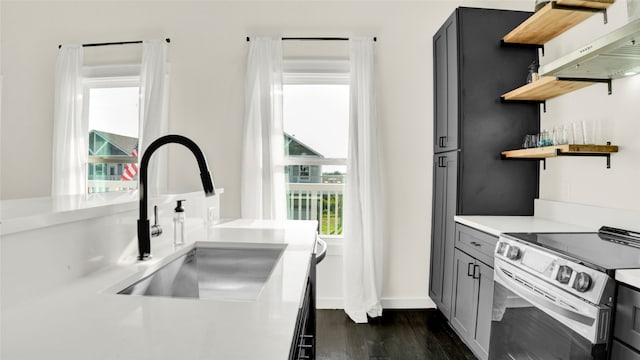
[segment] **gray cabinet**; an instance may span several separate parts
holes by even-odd
[[[304,359],[311,360],[315,360],[316,344],[316,254],[314,253],[311,258],[310,268],[302,304],[299,310],[295,327],[289,355],[289,360],[300,360]]]
[[[612,345],[611,356],[611,360],[640,360],[640,353],[635,351],[629,347],[625,345],[614,339]]]
[[[451,313],[451,323],[454,328],[462,338],[467,339],[471,338],[474,331],[475,324],[474,313],[477,302],[474,298],[474,293],[477,289],[476,282],[473,273],[476,263],[474,258],[455,248],[454,263],[455,287],[455,298]]]
[[[533,215],[533,200],[537,197],[539,164],[535,161],[503,161],[500,156],[501,150],[520,147],[525,134],[539,133],[539,105],[524,103],[501,103],[498,96],[525,83],[529,64],[538,57],[535,48],[501,46],[500,39],[532,14],[528,12],[460,7],[455,11],[433,37],[434,63],[434,131],[433,192],[431,254],[429,295],[445,316],[450,319],[453,282],[454,215]]]
[[[458,113],[457,100],[458,92],[457,29],[457,13],[453,13],[447,20],[433,38],[434,68],[434,153],[449,151],[457,149],[458,133]]]
[[[454,279],[453,302],[450,323],[461,338],[480,359],[487,359],[490,341],[491,318],[493,294],[493,267],[477,259],[485,256],[484,251],[481,246],[474,246],[468,247],[464,245],[468,242],[478,243],[484,241],[495,244],[498,238],[456,223],[456,244],[461,244],[468,253],[457,247],[454,251]]]
[[[635,360],[640,359],[640,290],[635,289],[624,285],[618,285],[618,294],[616,308],[614,332],[614,345],[612,348],[612,360],[626,360],[631,359]]]
[[[432,234],[429,295],[446,317],[449,318],[452,298],[453,276],[454,242],[455,232],[454,223],[448,220],[453,218],[456,208],[455,199],[457,180],[457,152],[437,154],[434,158],[434,185]]]

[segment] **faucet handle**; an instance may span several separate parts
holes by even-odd
[[[151,237],[157,237],[162,234],[162,229],[158,223],[158,207],[156,204],[154,207],[154,225],[152,225],[150,231]]]

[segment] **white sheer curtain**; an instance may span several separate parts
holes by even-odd
[[[383,233],[382,198],[378,160],[377,122],[375,100],[373,48],[373,39],[350,39],[350,62],[351,66],[349,144],[348,157],[348,176],[345,193],[344,259],[344,309],[351,319],[358,323],[367,323],[367,315],[373,317],[382,316],[381,296],[382,282],[382,261]]]
[[[285,220],[286,216],[286,198],[284,168],[284,143],[282,109],[282,43],[280,39],[258,37],[251,39],[248,58],[245,83],[245,99],[241,181],[241,214],[243,218]]]
[[[140,79],[140,90],[139,145],[138,151],[140,158],[149,144],[159,137],[166,134],[168,130],[168,100],[167,45],[165,40],[144,40],[142,46],[143,46]],[[148,188],[150,194],[158,193],[161,189],[166,189],[166,180],[168,175],[167,168],[168,161],[166,147],[155,152],[149,164],[148,175]]]
[[[83,50],[81,45],[63,45],[59,50],[55,73],[54,118],[53,131],[52,168],[52,196],[80,194],[86,193],[88,150],[88,125],[82,115],[82,78]]]

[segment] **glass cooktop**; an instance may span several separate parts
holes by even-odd
[[[618,269],[640,268],[640,243],[635,237],[639,234],[628,231],[604,227],[598,232],[572,233],[506,233],[502,235],[553,251],[569,259],[600,270],[612,274]]]

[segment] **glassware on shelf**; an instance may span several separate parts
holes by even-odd
[[[553,144],[550,134],[547,130],[543,130],[539,135],[538,142],[538,147],[542,147],[554,145]]]

